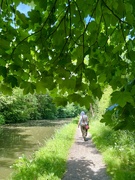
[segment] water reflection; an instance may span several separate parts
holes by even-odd
[[[10,167],[15,161],[17,159],[24,153],[26,157],[30,157],[33,153],[36,150],[40,147],[45,144],[45,141],[53,135],[55,130],[60,126],[63,124],[67,123],[71,120],[67,119],[69,120],[53,121],[32,121],[28,123],[21,124],[17,124],[10,126],[5,126],[1,128],[0,129],[0,180],[7,180],[12,170]]]

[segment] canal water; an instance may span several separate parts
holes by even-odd
[[[31,121],[27,123],[10,125],[5,125],[7,126],[0,127],[0,180],[8,180],[13,170],[11,167],[16,160],[23,155],[24,155],[29,158],[31,157],[33,153],[41,147],[45,145],[46,140],[47,140],[52,137],[57,129],[63,125],[71,121],[69,120],[71,119],[64,119],[66,120],[50,121],[45,120],[37,121]]]

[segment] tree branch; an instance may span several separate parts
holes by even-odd
[[[87,25],[86,26],[84,30],[84,34],[85,33],[91,21],[95,11],[96,11],[97,5],[98,7],[99,0],[97,0],[96,4],[91,15]]]
[[[102,0],[103,3],[108,10],[120,21],[118,22],[122,22],[126,24],[130,25],[128,22],[124,21],[116,14],[114,12],[104,1],[105,0]]]
[[[34,35],[37,34],[42,31],[43,28],[51,15],[54,8],[57,2],[57,0],[55,0],[55,1],[50,12],[48,16],[44,22],[41,28],[37,31],[31,34],[26,37],[16,45],[13,49],[12,54],[11,52],[11,57],[13,60],[13,55],[18,46],[25,41],[25,40]]]
[[[85,24],[83,18],[82,18],[80,9],[76,1],[74,1],[75,4],[78,10],[79,15],[82,23],[83,23],[83,24],[85,28]]]

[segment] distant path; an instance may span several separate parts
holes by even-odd
[[[77,128],[76,134],[75,137],[75,141],[70,150],[67,165],[67,171],[64,176],[62,180],[110,180],[110,179],[106,172],[106,167],[104,163],[103,162],[101,154],[100,154],[94,146],[90,138],[90,136],[88,133],[87,141],[84,141],[81,135],[81,133],[80,129]]]

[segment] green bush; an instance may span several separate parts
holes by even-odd
[[[3,114],[7,123],[11,123],[12,122],[14,123],[19,122],[23,122],[31,119],[36,117],[37,111],[37,100],[35,96],[30,94],[24,96],[22,90],[18,89],[15,89],[13,95],[9,97],[5,97],[5,98],[7,101],[2,111],[3,111]],[[35,114],[32,112],[36,112]]]
[[[1,125],[5,124],[5,120],[4,116],[0,114],[0,125]]]
[[[52,98],[47,94],[43,95],[45,94],[38,94],[40,95],[36,95],[38,103],[38,111],[41,115],[41,119],[55,119],[56,117],[56,107],[54,103],[53,102]]]
[[[72,102],[71,104],[67,104],[65,107],[59,106],[57,109],[57,117],[60,118],[73,118],[79,115],[82,110],[86,112],[87,114],[87,112],[86,108],[82,107],[78,106],[80,105],[74,105]]]
[[[5,96],[1,94],[0,95],[0,114],[4,115],[5,123],[13,123],[24,122],[30,120],[35,120],[48,119],[65,118],[69,118],[76,117],[79,113],[80,115],[81,110],[85,110],[86,112],[86,109],[76,105],[72,104],[66,104],[68,105],[64,107],[62,106],[56,107],[56,104],[53,103],[53,101],[52,97],[48,94],[31,94],[23,95],[23,91],[21,89],[17,88],[13,90],[13,92],[12,96]]]
[[[112,127],[106,126],[102,123],[100,121],[105,111],[109,104],[110,98],[110,89],[111,88],[107,89],[106,90],[100,101],[97,101],[97,104],[98,110],[95,116],[91,122],[91,126],[90,131],[92,135],[92,139],[94,143],[99,150],[102,154],[105,162],[107,166],[107,170],[108,172],[111,176],[113,180],[134,180],[135,178],[135,132],[131,132],[127,130],[119,130],[115,131]]]

